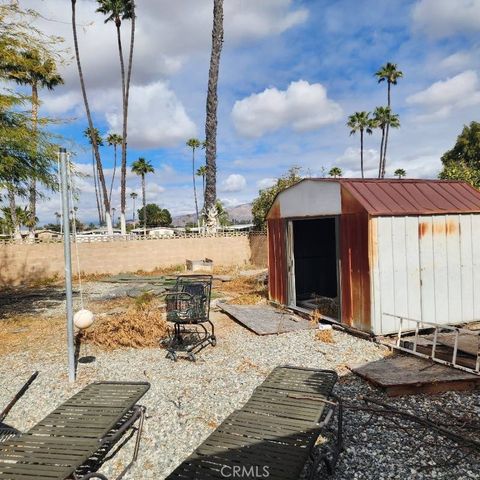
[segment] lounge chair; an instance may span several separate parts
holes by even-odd
[[[310,478],[313,478],[319,468],[325,468],[328,473],[332,473],[342,447],[342,410],[341,401],[331,393],[338,377],[334,371],[287,367],[276,367],[263,383],[258,387],[244,406],[230,415],[191,455],[168,476],[166,480],[200,480],[228,478],[267,478],[271,480],[293,480],[299,478],[309,458],[313,462]],[[338,421],[336,437],[334,445],[319,455],[314,455],[316,442],[323,429],[330,423],[334,410],[334,406],[338,406]]]
[[[102,464],[112,458],[129,439],[136,433],[136,441],[132,460],[115,479],[121,479],[137,459],[146,407],[137,405],[138,400],[149,390],[151,384],[143,382],[97,382],[89,385],[65,402],[27,432],[14,437],[0,444],[0,480],[64,480],[69,479],[82,480],[93,479],[108,480],[98,470]]]
[[[31,375],[31,376],[27,382],[26,382],[0,414],[0,442],[5,441],[19,434],[19,431],[13,427],[4,423],[4,421],[10,411],[13,407],[20,399],[25,393],[33,382],[38,376],[38,370]]]

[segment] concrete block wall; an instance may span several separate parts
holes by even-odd
[[[265,237],[256,238],[253,255],[249,236],[233,236],[231,237],[211,237],[124,241],[81,243],[77,244],[80,261],[80,270],[86,274],[116,274],[141,270],[152,271],[158,268],[185,264],[186,259],[196,259],[211,258],[217,266],[235,266],[242,267],[251,263],[263,266],[266,261],[261,261],[261,238]],[[36,244],[0,244],[0,285],[7,286],[18,285],[55,276],[64,277],[63,243],[38,243]],[[76,273],[75,245],[72,243],[72,270]]]

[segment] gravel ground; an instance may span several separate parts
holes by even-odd
[[[93,380],[148,380],[152,388],[142,400],[148,415],[138,463],[125,478],[162,480],[204,440],[223,419],[247,400],[253,390],[275,366],[285,364],[309,367],[336,369],[342,376],[335,391],[349,403],[360,404],[359,395],[368,395],[383,399],[383,394],[351,374],[346,368],[347,364],[380,359],[387,353],[383,347],[339,331],[334,332],[335,344],[326,344],[314,339],[314,331],[304,331],[272,336],[258,337],[219,313],[213,313],[217,328],[218,346],[203,350],[196,363],[185,361],[172,362],[166,359],[164,350],[158,349],[99,351],[90,346],[82,348],[81,355],[96,355],[97,361],[91,365],[79,365],[78,380],[73,386],[67,383],[64,348],[52,338],[52,347],[32,354],[27,350],[0,356],[0,406],[5,405],[33,370],[40,370],[40,376],[7,418],[8,422],[21,430],[28,429],[63,401]],[[369,420],[370,414],[346,409],[345,414],[345,450],[340,459],[334,479],[459,479],[478,478],[479,467],[478,458],[469,457],[456,466],[423,469],[433,461],[444,461],[452,447],[443,439],[438,440],[416,428],[413,435],[379,418]],[[387,402],[419,413],[434,412],[440,407],[453,411],[469,409],[475,415],[480,414],[480,397],[478,393],[447,393],[442,395],[406,397]],[[133,441],[112,460],[102,470],[108,477],[130,458]],[[422,445],[422,441],[436,442],[436,447]]]

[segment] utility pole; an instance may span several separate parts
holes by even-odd
[[[60,163],[62,210],[63,215],[64,249],[65,273],[66,305],[67,337],[68,363],[68,375],[70,383],[75,381],[75,366],[74,343],[73,303],[72,298],[72,279],[71,254],[69,212],[68,172],[67,155],[66,149],[61,147],[59,150]]]

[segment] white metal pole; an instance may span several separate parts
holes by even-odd
[[[70,216],[68,184],[67,175],[68,175],[67,154],[65,148],[60,148],[60,164],[61,182],[62,204],[63,221],[64,243],[65,277],[66,299],[67,340],[68,354],[68,374],[70,383],[75,381],[75,365],[74,342],[73,307],[72,296],[72,279],[71,256],[70,231],[70,226],[69,222]]]

